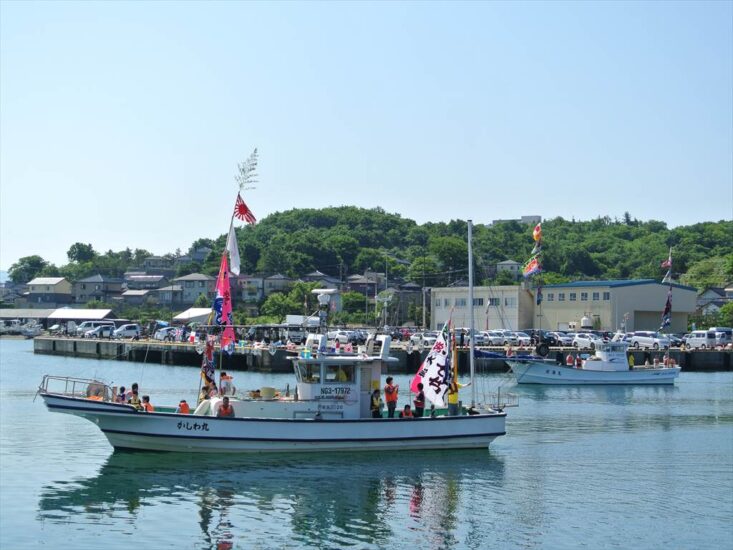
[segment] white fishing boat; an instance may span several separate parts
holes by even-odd
[[[100,381],[48,376],[44,377],[39,392],[49,410],[81,416],[97,425],[114,448],[156,451],[212,452],[289,452],[487,448],[493,439],[505,433],[505,414],[500,407],[464,411],[458,417],[441,414],[431,417],[405,419],[393,418],[371,418],[370,399],[373,389],[380,387],[382,370],[395,359],[389,355],[391,337],[379,336],[377,346],[378,352],[357,354],[306,352],[293,359],[296,383],[294,395],[278,395],[273,388],[262,388],[259,396],[230,397],[235,414],[233,418],[216,417],[223,399],[218,397],[204,400],[192,414],[175,413],[173,408],[156,408],[156,412],[142,412],[127,404],[114,402],[115,389]],[[320,342],[315,349],[325,349],[325,342]]]
[[[553,360],[531,356],[514,356],[506,360],[519,384],[587,385],[598,384],[616,385],[625,384],[673,384],[680,372],[680,367],[675,365],[658,365],[630,367],[627,357],[627,344],[622,342],[597,343],[594,354],[571,365],[562,365]]]

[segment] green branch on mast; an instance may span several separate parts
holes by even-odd
[[[240,191],[250,190],[255,188],[254,184],[258,182],[257,177],[259,176],[256,172],[258,161],[258,152],[256,147],[246,161],[238,164],[238,174],[234,177],[239,184]]]

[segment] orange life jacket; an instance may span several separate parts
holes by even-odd
[[[400,416],[405,418],[412,417],[413,417],[413,415],[412,410],[408,410],[403,410],[400,414]]]
[[[154,412],[154,407],[151,403],[147,402],[142,404],[143,408],[148,412]]]
[[[188,404],[186,403],[180,403],[179,406],[179,412],[182,414],[189,414],[190,412],[190,408]]]
[[[221,405],[218,414],[218,416],[233,416],[233,409],[231,405],[227,406]]]
[[[394,385],[388,384],[384,386],[385,399],[387,403],[394,402],[398,401],[398,390]]]

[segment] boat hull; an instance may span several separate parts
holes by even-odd
[[[88,419],[98,426],[115,449],[191,452],[293,452],[360,451],[487,448],[495,438],[505,434],[505,413],[492,413],[467,416],[408,419],[364,419],[342,420],[237,418],[223,418],[165,413],[146,413],[136,411],[127,405],[42,393],[42,397],[50,411],[69,413]]]
[[[548,362],[527,360],[521,361],[507,361],[518,384],[578,385],[604,385],[673,384],[680,371],[680,367],[650,368],[641,368],[619,371],[599,371],[587,369],[579,369]]]

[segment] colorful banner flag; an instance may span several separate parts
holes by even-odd
[[[670,248],[668,259],[662,262],[661,264],[661,268],[666,269],[671,269],[672,265],[672,249]]]
[[[233,223],[230,225],[230,229],[227,241],[227,250],[229,253],[231,265],[230,270],[233,274],[238,275],[240,274],[240,258],[237,239]]]
[[[541,227],[541,223],[538,223],[535,227],[533,231],[533,237],[535,241],[539,242],[541,239],[541,232],[542,234]]]
[[[672,288],[671,285],[668,291],[667,299],[664,310],[662,314],[662,320],[661,325],[659,330],[661,331],[666,327],[671,325],[672,296]]]
[[[541,272],[541,266],[538,257],[534,255],[527,263],[523,268],[523,275],[525,278],[530,276]]]
[[[221,337],[220,342],[222,349],[226,346],[235,341],[235,337],[233,327],[232,301],[231,296],[229,278],[229,272],[226,251],[222,255],[220,269],[216,284],[216,294],[213,307],[215,318],[215,324],[224,327]]]
[[[245,221],[250,224],[256,224],[256,219],[254,215],[247,205],[243,201],[239,192],[237,198],[235,205],[234,216],[243,221]]]
[[[201,376],[205,384],[210,385],[214,383],[215,364],[214,359],[214,343],[215,337],[209,336],[206,341],[206,346],[202,356]]]
[[[437,340],[421,365],[412,381],[410,388],[413,393],[418,393],[418,383],[423,383],[423,389],[426,399],[435,406],[441,407],[445,406],[445,398],[453,377],[453,370],[451,366],[451,352],[449,344],[450,319],[445,324]]]

